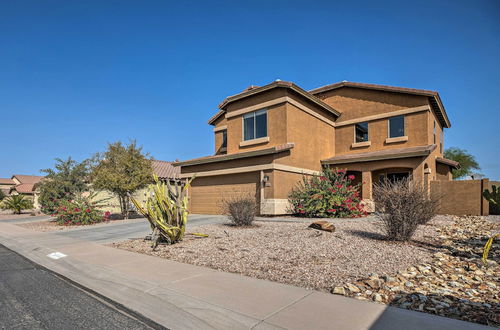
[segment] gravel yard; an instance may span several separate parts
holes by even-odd
[[[500,327],[500,258],[499,243],[494,243],[487,265],[481,261],[482,250],[487,238],[500,230],[500,222],[497,216],[476,217],[436,216],[429,224],[421,227],[411,243],[398,243],[385,241],[378,223],[373,217],[351,220],[332,220],[337,230],[333,233],[307,229],[309,222],[274,222],[256,221],[256,226],[249,228],[239,228],[226,225],[210,225],[197,227],[197,232],[209,234],[209,238],[188,237],[181,243],[169,246],[161,244],[156,251],[151,251],[150,242],[139,239],[111,244],[115,247],[216,269],[333,293],[363,300],[369,300],[402,308],[440,315],[493,326]]]
[[[112,221],[107,221],[90,225],[75,225],[71,226],[59,225],[53,221],[39,221],[33,222],[16,224],[19,226],[29,229],[44,232],[54,231],[71,230],[82,228],[90,227],[103,226],[108,225],[117,221],[125,221],[123,220],[110,220]]]
[[[198,238],[189,236],[181,243],[169,246],[161,245],[153,252],[150,247],[150,242],[139,239],[112,244],[115,247],[216,269],[318,290],[329,291],[335,286],[374,273],[394,273],[415,263],[429,261],[435,251],[427,245],[436,235],[436,225],[446,223],[448,218],[438,217],[429,225],[423,227],[417,234],[413,243],[396,243],[384,241],[377,221],[370,217],[359,219],[341,219],[332,221],[336,227],[334,234],[307,228],[310,222],[276,222],[256,221],[254,227],[240,228],[221,224],[196,227],[197,232],[208,234],[209,238]]]
[[[39,212],[33,211],[25,210],[20,214],[13,214],[12,211],[8,210],[0,210],[0,222],[1,220],[20,219],[25,218],[29,218],[33,216],[32,213],[39,215],[40,215]]]

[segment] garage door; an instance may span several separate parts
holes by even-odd
[[[223,201],[239,196],[250,196],[258,200],[259,195],[258,190],[258,183],[260,180],[260,176],[258,172],[245,173],[226,175],[207,177],[199,177],[194,179],[190,191],[190,213],[195,214],[221,214]]]

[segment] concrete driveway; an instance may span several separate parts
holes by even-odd
[[[145,218],[135,219],[112,222],[106,225],[89,227],[84,227],[72,230],[54,232],[54,234],[71,238],[105,244],[115,242],[136,238],[141,238],[151,233],[151,230],[149,224]],[[193,227],[206,224],[221,223],[227,221],[224,216],[216,215],[193,215],[189,215],[187,228],[188,232]]]

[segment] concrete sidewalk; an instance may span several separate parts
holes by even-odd
[[[36,232],[10,224],[0,223],[0,243],[34,261],[151,319],[171,329],[451,329],[487,329],[487,327],[461,321],[391,307],[286,285],[218,271],[121,250],[65,236]],[[61,252],[68,256],[56,260],[46,257],[51,252]]]

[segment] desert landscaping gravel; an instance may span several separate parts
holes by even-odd
[[[171,246],[161,245],[155,251],[151,251],[150,242],[139,239],[114,244],[114,246],[124,249],[224,271],[280,282],[317,290],[330,291],[334,286],[366,276],[370,273],[393,273],[417,263],[430,260],[435,251],[426,244],[436,236],[436,225],[447,221],[445,217],[434,220],[432,224],[422,227],[415,237],[415,241],[410,243],[387,242],[383,240],[382,231],[378,222],[371,218],[332,220],[337,230],[332,233],[307,228],[310,222],[293,223],[257,221],[254,227],[240,228],[221,224],[196,227],[196,232],[208,234],[209,238],[198,238],[188,235],[183,242]]]

